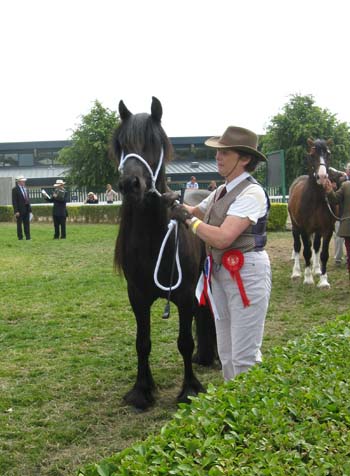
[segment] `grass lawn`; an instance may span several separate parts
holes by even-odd
[[[53,476],[74,475],[79,467],[106,457],[157,431],[176,411],[175,400],[182,378],[182,363],[176,347],[177,321],[175,310],[169,320],[160,319],[165,303],[159,302],[154,306],[152,335],[153,347],[151,358],[152,369],[159,392],[156,404],[149,412],[137,413],[123,403],[122,396],[133,384],[136,372],[135,337],[135,322],[127,297],[125,281],[113,273],[114,244],[117,231],[116,225],[67,225],[67,240],[53,240],[53,225],[33,223],[32,228],[32,241],[17,241],[15,224],[0,224],[0,476]],[[270,234],[268,245],[273,271],[273,290],[267,321],[263,352],[266,359],[271,348],[305,333],[311,328],[349,309],[349,282],[345,267],[335,268],[332,247],[328,274],[332,288],[325,292],[290,281],[292,238],[290,232]],[[222,382],[219,370],[196,368],[197,373],[204,384]]]

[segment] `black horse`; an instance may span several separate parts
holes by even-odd
[[[333,171],[329,167],[331,153],[329,147],[333,141],[320,139],[308,139],[309,153],[307,157],[308,175],[299,176],[292,184],[289,191],[288,210],[291,218],[294,243],[294,263],[292,279],[301,277],[300,261],[301,239],[303,243],[303,253],[305,261],[304,284],[314,284],[313,274],[320,275],[320,280],[317,286],[321,288],[330,288],[327,276],[327,263],[329,256],[329,244],[334,230],[335,218],[334,209],[331,209],[326,199],[326,195],[322,184],[325,179]],[[313,236],[313,251],[310,243]],[[312,259],[312,270],[311,267],[311,257]],[[322,248],[320,254],[321,242]]]
[[[136,347],[138,359],[138,368],[136,381],[133,387],[124,397],[126,402],[140,409],[146,409],[154,403],[155,386],[149,363],[151,348],[151,336],[150,309],[155,300],[168,297],[168,291],[160,289],[155,283],[154,272],[163,240],[168,230],[170,215],[169,204],[162,195],[170,190],[166,187],[165,163],[171,159],[172,149],[170,142],[161,125],[162,107],[159,99],[152,97],[151,114],[142,113],[133,115],[120,100],[119,107],[121,125],[115,130],[112,140],[112,152],[119,162],[120,175],[119,188],[123,196],[120,218],[120,225],[115,252],[115,265],[122,270],[127,281],[128,295],[137,323]],[[201,243],[184,225],[179,225],[178,234],[180,271],[176,267],[172,283],[170,278],[175,250],[175,233],[170,234],[160,264],[157,279],[164,287],[174,284],[171,294],[171,301],[177,306],[179,314],[179,333],[177,343],[184,362],[184,378],[182,388],[177,398],[179,402],[188,402],[188,397],[203,391],[203,387],[194,374],[192,367],[192,356],[194,348],[194,341],[192,335],[192,319],[196,316],[198,344],[197,357],[199,363],[210,365],[214,361],[215,345],[215,330],[213,320],[208,310],[198,307],[195,297],[195,287],[201,271],[205,252]],[[182,274],[181,284],[175,288],[181,270]]]

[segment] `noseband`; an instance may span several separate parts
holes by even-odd
[[[152,183],[149,193],[155,193],[159,196],[163,195],[156,189],[156,183],[162,164],[163,164],[164,152],[163,148],[161,148],[161,151],[158,165],[156,170],[154,174],[150,166],[145,159],[141,156],[135,153],[130,153],[124,156],[124,151],[122,151],[120,162],[118,169],[118,171],[122,173],[126,161],[130,158],[135,158],[141,162],[145,166],[151,177],[151,183]]]

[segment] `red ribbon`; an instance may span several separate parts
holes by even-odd
[[[242,252],[238,250],[230,250],[225,252],[222,258],[222,263],[225,268],[229,271],[231,276],[233,280],[236,280],[240,293],[244,307],[250,306],[250,302],[246,294],[242,280],[239,271],[242,267],[244,263],[244,256]]]

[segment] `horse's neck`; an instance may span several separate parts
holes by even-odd
[[[128,232],[129,236],[146,239],[157,240],[162,239],[166,233],[169,220],[166,208],[156,199],[146,200],[137,206],[130,206],[127,212],[122,218],[121,226],[123,226]]]

